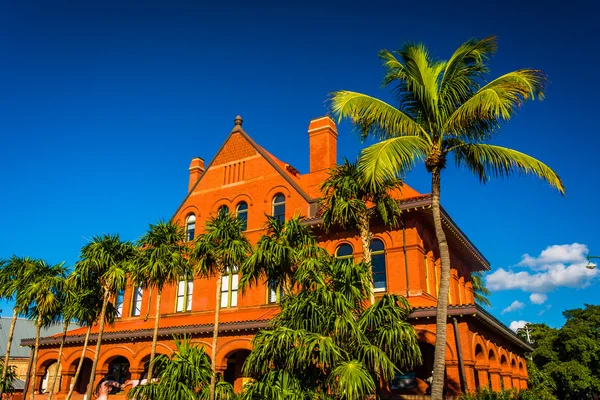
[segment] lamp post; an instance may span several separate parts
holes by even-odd
[[[588,262],[587,266],[585,267],[591,270],[595,269],[597,266],[595,263],[591,262],[591,259],[600,259],[600,256],[595,256],[589,255],[587,256]]]

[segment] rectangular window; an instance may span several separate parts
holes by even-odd
[[[428,263],[428,259],[426,255],[424,258],[424,269],[425,273],[426,289],[426,293],[431,293],[430,290],[429,272]]]
[[[176,308],[176,312],[191,311],[192,309],[193,284],[193,280],[183,280],[178,282],[177,299]]]
[[[233,270],[228,268],[227,272],[223,276],[221,292],[221,308],[237,307],[238,289],[238,273],[237,269]]]
[[[386,291],[386,268],[385,255],[382,251],[382,253],[372,255],[372,260],[371,260],[373,276],[374,288],[374,292],[382,292]]]
[[[121,318],[123,314],[124,291],[125,290],[120,290],[117,295],[115,300],[116,316],[117,318]]]
[[[132,305],[132,316],[140,316],[141,314],[142,305],[143,293],[143,289],[139,287],[135,287],[134,289]]]
[[[269,282],[268,287],[268,298],[267,300],[269,304],[273,304],[280,303],[283,298],[284,297],[282,288],[277,286],[278,285],[274,282]]]

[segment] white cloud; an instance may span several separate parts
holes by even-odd
[[[516,300],[515,299],[511,305],[502,310],[501,314],[506,314],[504,313],[510,312],[524,308],[525,304]]]
[[[509,326],[509,328],[515,332],[519,329],[523,328],[526,324],[529,324],[530,322],[522,320],[518,320],[520,321],[512,321]]]
[[[529,297],[530,301],[534,304],[542,305],[547,299],[549,297],[545,294],[541,293],[532,293]]]
[[[586,260],[586,254],[589,252],[587,246],[579,243],[572,243],[574,244],[556,245],[550,246],[543,250],[538,257],[532,257],[528,254],[523,255],[521,261],[516,266],[525,266],[534,269],[542,269],[553,264],[569,264],[583,262]]]
[[[569,245],[558,245],[550,246],[540,253],[539,257],[532,257],[526,254],[517,266],[527,266],[533,271],[520,271],[516,272],[510,269],[501,268],[488,275],[486,280],[487,286],[491,291],[512,290],[519,289],[526,292],[543,293],[549,292],[559,287],[582,288],[590,285],[594,279],[600,277],[600,267],[592,270],[586,268],[587,262],[586,255],[588,251],[587,246],[576,243]]]

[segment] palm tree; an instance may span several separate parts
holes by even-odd
[[[373,217],[379,217],[384,225],[392,228],[398,225],[401,212],[398,203],[390,194],[402,188],[402,181],[394,177],[388,177],[374,185],[364,185],[364,180],[356,164],[345,160],[344,164],[331,168],[329,178],[321,185],[323,213],[322,217],[325,229],[330,230],[334,225],[346,230],[353,230],[358,232],[361,240],[364,261],[371,270],[371,289],[370,300],[371,304],[375,303],[373,278],[371,260],[371,247],[372,234],[370,228],[370,222]]]
[[[252,249],[242,232],[242,221],[234,215],[221,210],[216,216],[209,219],[206,224],[204,233],[197,237],[192,257],[196,264],[196,273],[205,277],[217,276],[215,310],[211,362],[212,373],[210,385],[209,400],[214,400],[217,375],[216,368],[216,355],[218,338],[219,316],[221,304],[223,275],[227,272],[236,273]]]
[[[191,275],[188,258],[188,247],[184,245],[185,235],[183,228],[172,222],[161,221],[154,225],[150,223],[149,230],[137,241],[140,250],[136,265],[132,272],[132,280],[141,287],[157,289],[155,321],[152,346],[147,380],[151,380],[153,375],[153,362],[156,352],[160,315],[161,295],[165,285],[174,284]]]
[[[532,174],[548,182],[551,186],[564,193],[563,183],[555,172],[537,159],[515,150],[486,143],[493,137],[501,123],[508,121],[526,100],[543,97],[547,80],[542,70],[522,69],[508,73],[487,83],[482,78],[489,71],[485,61],[497,50],[495,37],[489,37],[482,39],[471,39],[462,44],[447,61],[435,60],[422,44],[406,44],[402,50],[394,52],[383,50],[379,53],[386,69],[383,85],[395,84],[394,92],[398,102],[398,108],[370,96],[350,91],[339,91],[332,94],[332,111],[341,118],[349,117],[364,138],[371,136],[383,140],[363,150],[359,167],[371,185],[404,172],[423,159],[427,170],[431,175],[433,220],[441,259],[441,276],[438,300],[432,400],[442,399],[445,356],[447,312],[450,271],[450,257],[445,233],[442,226],[440,204],[441,172],[445,168],[448,155],[452,152],[456,165],[466,165],[483,183],[493,176],[510,176],[515,173]]]
[[[482,272],[478,271],[471,274],[471,280],[474,297],[476,303],[483,306],[490,307],[491,305],[490,301],[488,298],[491,294],[490,290],[486,287]]]
[[[14,383],[17,378],[16,371],[16,366],[8,365],[6,373],[4,372],[5,366],[4,361],[0,359],[0,371],[2,371],[2,375],[6,377],[0,382],[0,386],[2,386],[4,393],[12,393],[14,389],[13,388]]]
[[[153,362],[159,371],[157,379],[153,380],[148,379],[148,384],[137,386],[128,392],[128,397],[143,400],[166,400],[179,399],[183,400],[208,399],[211,377],[211,363],[203,348],[192,343],[187,337],[181,339],[175,338],[176,351],[170,357],[163,355],[157,356]],[[227,400],[235,398],[232,385],[226,382],[219,382],[216,392],[216,398],[220,400]]]
[[[266,283],[272,287],[281,289],[286,296],[292,294],[294,288],[293,279],[297,268],[303,260],[312,259],[319,254],[324,253],[323,249],[319,247],[311,229],[307,225],[303,224],[300,216],[295,216],[286,222],[281,222],[275,217],[267,216],[266,232],[258,241],[251,254],[241,266],[240,289],[245,290],[248,286]]]
[[[76,303],[74,307],[73,319],[78,322],[79,325],[87,327],[80,358],[74,377],[72,379],[72,384],[65,399],[70,400],[72,396],[82,369],[88,345],[92,327],[98,320],[103,304],[103,296],[99,281],[92,281],[79,275],[81,271],[76,269],[74,279],[77,282],[75,286],[79,292],[75,297]],[[106,308],[105,317],[105,323],[113,324],[115,318],[117,309],[110,302]]]
[[[10,353],[17,319],[19,315],[27,315],[30,302],[19,294],[26,285],[26,279],[35,276],[35,274],[29,274],[28,271],[37,267],[37,260],[27,257],[20,257],[14,256],[7,260],[3,260],[0,264],[0,298],[7,300],[15,300],[15,305],[13,309],[13,314],[7,340],[7,345],[3,365],[9,365]],[[10,368],[3,368],[2,373],[1,382],[7,382],[7,378],[6,374],[10,371]],[[0,384],[0,399],[5,391],[5,387]]]
[[[64,263],[53,265],[48,264],[41,259],[37,264],[37,268],[25,272],[30,275],[26,285],[23,289],[23,297],[31,300],[33,304],[28,313],[29,318],[35,320],[36,332],[35,345],[33,351],[33,358],[29,381],[33,383],[37,366],[41,328],[51,325],[56,322],[60,316],[61,306],[64,300],[62,293],[63,293],[64,280],[66,279],[66,269],[63,265]],[[31,392],[30,399],[34,400],[35,394],[35,389],[34,384],[30,384]]]
[[[80,259],[76,265],[76,271],[83,281],[85,286],[91,286],[95,280],[101,288],[102,302],[99,317],[99,327],[95,353],[91,369],[90,380],[86,393],[86,398],[91,399],[96,371],[99,358],[107,311],[110,303],[110,299],[116,297],[119,291],[124,289],[131,264],[136,256],[136,250],[132,243],[120,239],[119,234],[111,235],[96,236],[81,249]]]
[[[422,360],[414,328],[407,320],[411,310],[407,300],[399,296],[387,294],[368,308],[363,307],[369,296],[370,284],[370,268],[363,262],[356,264],[334,259],[331,255],[321,254],[311,259],[304,259],[293,275],[294,285],[299,289],[283,301],[281,311],[269,324],[267,329],[259,331],[253,339],[252,350],[244,365],[244,374],[256,377],[257,381],[249,385],[241,396],[245,399],[266,398],[288,398],[309,399],[332,397],[348,400],[363,399],[375,393],[380,380],[392,380],[399,367],[409,369]]]

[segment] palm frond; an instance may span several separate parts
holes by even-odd
[[[486,287],[482,272],[478,272],[473,272],[471,275],[471,281],[475,302],[481,305],[489,307],[491,306],[491,302],[487,297],[491,295],[491,291]]]
[[[344,118],[349,118],[359,131],[362,139],[372,136],[379,139],[386,139],[392,137],[407,135],[426,135],[421,126],[408,114],[376,98],[360,93],[348,91],[338,91],[331,94],[331,109],[334,115],[338,116],[338,121]]]
[[[515,150],[499,146],[479,143],[472,143],[470,144],[464,144],[454,148],[455,160],[458,166],[464,164],[475,174],[479,177],[482,183],[487,182],[490,177],[507,177],[511,176],[516,172],[523,174],[530,174],[548,182],[550,186],[558,190],[561,194],[565,195],[565,188],[560,178],[550,167],[538,160],[530,156]]]
[[[544,90],[547,83],[547,79],[543,71],[531,69],[521,69],[504,75],[494,80],[482,87],[452,113],[443,126],[443,130],[451,135],[463,136],[471,138],[486,138],[498,127],[501,122],[508,121],[516,112],[525,101],[533,99],[537,96],[541,101],[544,97]]]
[[[361,157],[359,163],[359,169],[365,180],[367,185],[373,188],[387,179],[394,178],[408,171],[419,161],[423,160],[427,155],[429,148],[429,142],[420,136],[402,136],[389,139],[372,145],[361,152]]]

